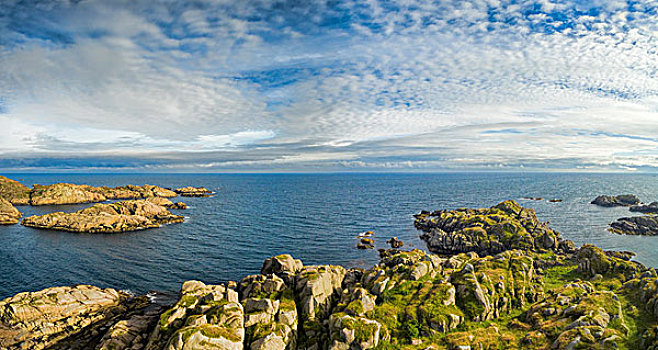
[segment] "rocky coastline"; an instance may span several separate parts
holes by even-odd
[[[203,187],[194,187],[190,186],[174,190],[152,185],[131,185],[112,187],[103,186],[99,187],[65,183],[59,183],[48,185],[34,185],[31,189],[14,180],[0,176],[0,225],[18,224],[23,215],[14,205],[30,205],[35,206],[98,203],[114,200],[125,200],[109,204],[97,204],[74,213],[58,212],[24,218],[20,224],[29,227],[83,233],[114,233],[156,228],[166,224],[184,222],[184,216],[172,214],[168,210],[184,210],[188,206],[182,202],[173,202],[169,199],[179,195],[187,197],[207,197],[213,192]]]
[[[606,251],[589,244],[578,248],[536,217],[533,211],[510,200],[489,208],[425,211],[417,215],[415,225],[422,233],[431,253],[418,250],[380,249],[380,262],[369,269],[324,265],[308,266],[286,254],[265,259],[259,274],[220,284],[208,284],[197,281],[184,282],[176,301],[169,305],[155,305],[144,296],[132,296],[112,289],[89,286],[55,287],[36,292],[24,293],[0,301],[0,349],[200,350],[205,349],[461,349],[658,349],[658,276],[654,270],[632,260],[633,253]]]

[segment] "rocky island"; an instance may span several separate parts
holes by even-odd
[[[183,222],[185,217],[171,213],[164,207],[147,200],[133,200],[131,201],[123,201],[110,204],[96,204],[88,208],[72,213],[57,212],[39,216],[31,216],[23,219],[22,224],[28,227],[84,233],[113,233],[131,231],[149,228],[156,228],[166,224]]]
[[[183,216],[171,214],[167,209],[181,210],[188,208],[184,202],[173,202],[167,198],[177,197],[179,192],[183,196],[206,196],[212,192],[203,187],[186,187],[175,191],[165,188],[148,184],[140,186],[131,185],[114,187],[81,185],[65,183],[59,183],[48,185],[35,185],[31,189],[14,180],[0,176],[0,225],[18,224],[22,215],[13,205],[31,205],[35,206],[92,203],[104,202],[110,200],[129,200],[110,204],[97,204],[74,213],[57,212],[23,219],[22,224],[29,227],[83,233],[113,233],[160,227],[165,224],[184,222]]]
[[[636,195],[630,194],[625,194],[623,195],[612,196],[608,195],[602,195],[595,198],[591,203],[600,206],[606,207],[625,206],[629,207],[631,206],[640,204],[640,200]]]
[[[21,293],[0,302],[0,349],[15,349],[198,350],[205,349],[512,349],[658,349],[658,276],[655,270],[631,260],[633,253],[605,251],[589,244],[578,248],[536,217],[533,211],[508,200],[491,208],[425,211],[416,216],[416,223],[433,254],[422,251],[380,250],[380,262],[367,270],[329,265],[308,266],[286,254],[266,259],[259,273],[239,280],[215,285],[192,281],[183,282],[177,302],[165,307],[155,307],[143,297],[135,297],[113,290],[87,286],[57,287],[31,293]]]

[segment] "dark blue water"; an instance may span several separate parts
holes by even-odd
[[[183,198],[190,208],[180,212],[189,218],[183,223],[150,230],[118,234],[79,234],[27,228],[19,225],[0,227],[0,299],[21,291],[36,290],[52,286],[80,283],[144,292],[150,290],[177,291],[184,280],[196,279],[211,283],[235,280],[258,272],[264,258],[287,252],[309,264],[326,263],[365,267],[378,261],[377,252],[355,250],[357,232],[376,230],[374,238],[378,247],[385,247],[385,240],[395,235],[405,241],[407,247],[424,247],[413,227],[413,214],[423,209],[490,206],[506,199],[517,199],[524,205],[534,207],[541,220],[550,220],[552,226],[579,245],[588,242],[607,249],[630,250],[638,253],[637,260],[652,266],[658,266],[658,237],[619,236],[606,232],[607,224],[619,217],[631,215],[626,208],[602,208],[587,204],[598,194],[636,193],[645,202],[658,200],[658,175],[579,174],[359,174],[289,175],[43,175],[9,174],[26,185],[65,182],[94,185],[154,184],[172,188],[186,185],[203,186],[218,192],[212,198]],[[18,207],[26,216],[56,211],[75,211],[88,205],[49,207]],[[523,201],[524,195],[564,199],[562,203]]]

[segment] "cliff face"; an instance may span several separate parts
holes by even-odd
[[[210,349],[626,349],[658,349],[658,274],[631,260],[632,254],[627,252],[607,252],[590,245],[574,248],[554,231],[538,222],[532,212],[500,208],[521,208],[515,203],[506,202],[490,209],[447,211],[424,216],[440,218],[442,235],[461,235],[471,227],[480,227],[492,241],[487,251],[496,246],[496,253],[484,254],[485,240],[481,238],[466,251],[439,256],[421,251],[380,250],[380,263],[367,270],[328,265],[308,266],[286,254],[266,259],[259,274],[248,276],[239,281],[213,285],[195,281],[184,282],[176,303],[156,310],[135,298],[114,291],[85,286],[51,288],[40,292],[18,295],[0,302],[0,343],[6,349],[75,348],[70,345],[83,339],[88,349],[177,350]],[[79,288],[92,290],[92,298]]]

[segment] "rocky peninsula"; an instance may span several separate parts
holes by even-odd
[[[625,194],[623,195],[612,196],[608,195],[602,195],[595,198],[591,203],[597,205],[605,207],[625,206],[629,207],[631,206],[640,204],[640,200],[636,195],[630,194]]]
[[[490,208],[426,211],[417,214],[416,223],[433,254],[418,250],[380,250],[380,263],[368,269],[348,268],[330,265],[307,266],[289,255],[279,255],[265,260],[259,274],[215,285],[190,280],[183,284],[176,302],[165,307],[152,304],[144,297],[134,297],[115,290],[86,286],[58,287],[22,294],[0,301],[0,349],[17,349],[198,350],[205,349],[533,349],[658,349],[658,276],[655,270],[631,260],[633,253],[605,251],[589,244],[578,248],[536,217],[533,211],[509,200]]]

